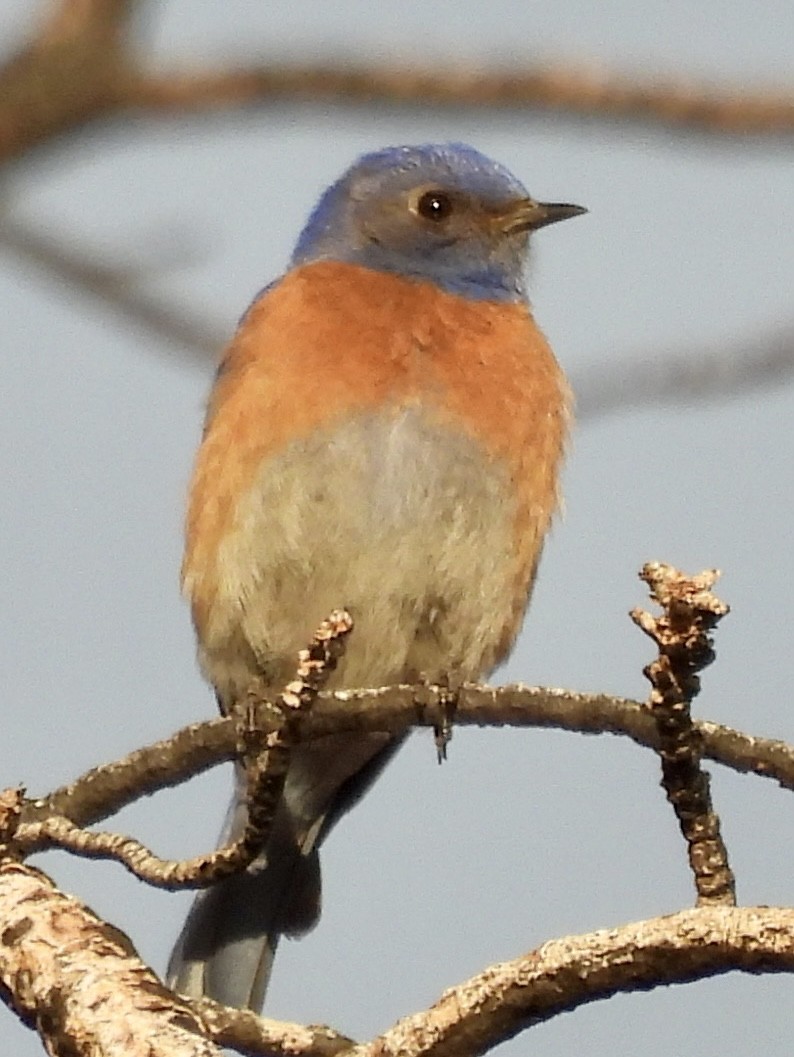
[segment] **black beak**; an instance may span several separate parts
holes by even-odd
[[[586,213],[587,209],[578,205],[558,203],[545,203],[529,198],[517,201],[513,207],[500,218],[505,233],[510,234],[523,231],[533,231],[550,224],[554,223]]]

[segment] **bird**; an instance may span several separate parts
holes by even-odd
[[[559,504],[559,476],[570,422],[570,388],[528,304],[525,267],[530,234],[543,227],[587,212],[581,206],[535,200],[507,168],[464,143],[391,146],[365,154],[324,191],[301,232],[285,273],[261,292],[246,311],[219,363],[189,490],[182,578],[197,636],[199,665],[227,714],[255,680],[275,695],[294,674],[297,654],[321,621],[340,605],[351,611],[356,626],[328,688],[340,689],[423,681],[451,685],[487,677],[511,650],[529,602],[546,534]],[[271,831],[257,860],[244,873],[222,880],[197,896],[171,956],[166,980],[175,991],[257,1011],[263,1002],[279,938],[308,932],[321,914],[319,847],[342,815],[364,794],[404,739],[387,732],[329,734],[295,746]],[[238,836],[246,822],[244,787],[239,776],[224,839]]]

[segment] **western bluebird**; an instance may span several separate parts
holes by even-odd
[[[350,609],[357,625],[330,686],[361,687],[422,680],[474,680],[486,675],[509,653],[528,603],[543,542],[558,501],[558,476],[569,414],[565,379],[527,304],[523,267],[530,231],[584,212],[579,206],[536,202],[508,170],[466,145],[398,146],[363,156],[323,194],[298,240],[288,271],[253,301],[223,357],[210,400],[190,492],[182,579],[196,629],[200,664],[225,712],[256,678],[277,693],[293,673],[297,655],[321,620],[339,605]],[[319,846],[341,815],[360,797],[401,743],[391,734],[327,735],[295,749],[267,848],[248,871],[198,895],[170,960],[168,980],[176,990],[238,1006],[261,1006],[278,938],[310,930],[320,914]],[[239,785],[228,827],[239,834],[246,810]]]

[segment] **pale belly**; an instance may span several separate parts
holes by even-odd
[[[507,468],[488,456],[474,440],[432,423],[416,406],[360,416],[296,442],[268,461],[236,509],[235,524],[218,548],[218,591],[200,643],[201,667],[224,699],[237,695],[258,674],[277,686],[294,671],[296,653],[308,641],[317,624],[336,607],[348,607],[356,623],[345,656],[330,685],[362,688],[424,678],[474,679],[486,674],[494,665],[523,607],[516,604],[517,581],[532,575],[515,563],[516,505]]]

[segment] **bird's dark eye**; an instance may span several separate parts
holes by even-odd
[[[422,218],[435,222],[439,222],[448,218],[453,211],[453,202],[451,196],[442,190],[429,190],[422,193],[416,203],[416,211]]]

